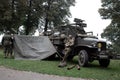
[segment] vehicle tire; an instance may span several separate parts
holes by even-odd
[[[108,67],[110,63],[110,59],[100,59],[99,62],[100,66],[104,67]]]
[[[78,61],[80,66],[84,67],[88,65],[88,54],[86,50],[81,50],[78,54],[78,59],[79,57]]]

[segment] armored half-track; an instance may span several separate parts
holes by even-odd
[[[57,31],[58,32],[55,32],[52,38],[51,37],[52,42],[56,48],[58,52],[61,56],[64,56],[64,47],[65,49],[64,43],[65,45],[64,41],[65,37],[69,36],[67,35],[72,35],[75,39],[74,45],[70,53],[69,53],[70,55],[68,56],[68,60],[72,59],[75,55],[78,55],[78,61],[80,66],[88,66],[88,63],[94,61],[94,60],[98,60],[100,65],[100,66],[107,67],[109,65],[111,57],[112,57],[107,50],[106,46],[107,46],[106,42],[98,39],[97,37],[89,34],[89,36],[86,31],[85,33],[84,27],[86,27],[86,24],[82,21],[84,20],[78,19],[73,20],[75,21],[75,23],[62,26],[59,27]]]

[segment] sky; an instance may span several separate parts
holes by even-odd
[[[107,26],[110,24],[110,20],[105,20],[101,19],[101,17],[98,11],[99,8],[101,8],[101,0],[76,0],[76,2],[75,6],[70,8],[71,14],[72,14],[72,18],[69,19],[72,21],[75,19],[73,18],[77,18],[85,20],[85,23],[87,23],[87,27],[85,29],[87,32],[92,31],[93,31],[93,34],[96,35],[98,34],[100,38],[100,35],[106,27]]]

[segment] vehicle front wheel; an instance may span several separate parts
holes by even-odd
[[[86,50],[80,50],[79,54],[78,52],[78,57],[79,59],[78,58],[79,65],[84,67],[88,65],[88,54]]]
[[[104,67],[108,67],[110,63],[110,59],[100,59],[99,62],[100,66]]]

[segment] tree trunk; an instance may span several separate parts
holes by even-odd
[[[51,1],[52,0],[48,0],[48,4],[46,8],[46,12],[45,25],[44,32],[46,32],[48,28],[49,18],[48,20],[49,15],[50,14],[46,13],[50,11]]]
[[[25,30],[25,34],[28,35],[29,35],[31,26],[30,24],[30,20],[31,10],[32,4],[32,0],[29,0],[29,9],[27,18],[26,25],[24,26],[26,26]]]
[[[46,32],[48,27],[48,18],[46,16],[45,21],[45,25],[44,32]]]

